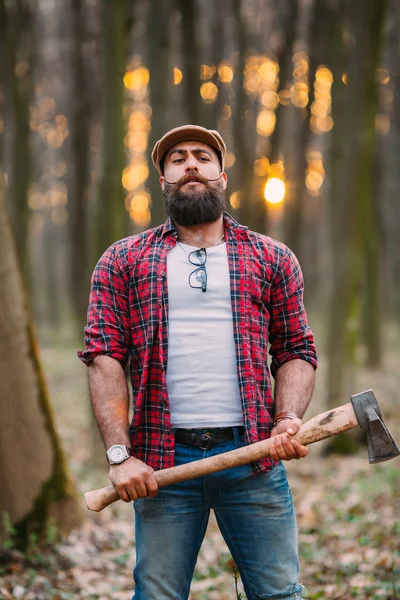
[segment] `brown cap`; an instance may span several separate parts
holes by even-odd
[[[162,177],[163,173],[162,164],[166,154],[172,147],[181,142],[188,141],[200,141],[212,147],[217,153],[221,166],[221,170],[224,171],[224,163],[226,151],[226,146],[220,134],[215,130],[211,130],[195,125],[190,124],[175,128],[167,132],[155,145],[152,152],[152,159],[155,166]]]

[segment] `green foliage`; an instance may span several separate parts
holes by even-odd
[[[124,568],[128,566],[130,562],[131,558],[131,556],[130,552],[124,552],[123,554],[116,556],[111,559],[113,563],[122,568]]]
[[[16,536],[17,532],[11,521],[9,513],[3,511],[2,516],[2,526],[4,533],[3,541],[2,541],[4,548],[11,550],[11,549],[15,548],[16,540]]]
[[[235,563],[232,569],[235,584],[236,600],[243,600],[243,595],[238,589],[238,581],[240,577],[240,576],[239,572]]]

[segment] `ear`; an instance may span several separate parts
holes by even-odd
[[[227,174],[224,172],[222,172],[221,177],[221,181],[223,182],[223,186],[225,190],[227,186],[228,177],[227,179]]]
[[[160,178],[159,179],[162,190],[164,191],[165,184],[165,180],[164,176],[160,176]]]

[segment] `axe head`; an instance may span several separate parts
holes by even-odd
[[[387,461],[400,455],[400,449],[395,442],[383,421],[382,414],[375,396],[372,390],[368,390],[352,396],[351,401],[353,407],[359,424],[367,432],[369,463],[377,463]]]

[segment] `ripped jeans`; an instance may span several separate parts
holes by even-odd
[[[132,600],[187,600],[198,553],[205,534],[211,508],[214,509],[219,528],[237,565],[248,600],[273,599],[301,599],[302,586],[298,582],[299,565],[298,560],[297,526],[292,499],[283,464],[280,462],[271,472],[253,476],[250,465],[245,465],[160,489],[156,497],[135,500],[136,566],[134,570],[135,590]],[[207,450],[176,443],[175,465],[181,464],[232,450],[245,444],[235,428],[235,439],[218,444]]]

